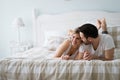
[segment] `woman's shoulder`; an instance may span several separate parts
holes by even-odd
[[[69,44],[71,43],[71,40],[70,39],[66,39],[65,41],[64,39],[64,43]]]
[[[66,41],[65,39],[61,45],[65,46],[63,47],[68,47],[71,43],[72,42],[68,39],[66,39]]]

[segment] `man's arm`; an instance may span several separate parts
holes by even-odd
[[[94,60],[92,59],[101,60],[105,60],[103,61],[109,60],[113,60],[114,58],[114,48],[104,51],[104,53],[105,57],[101,57],[94,55],[89,54],[85,57],[82,59],[87,60]]]
[[[104,44],[105,48],[104,46],[104,53],[103,51],[104,57],[102,60],[113,60],[114,58],[114,50],[115,46],[112,36],[108,35],[105,35],[104,38],[103,42],[104,40]]]
[[[101,57],[93,55],[90,55],[89,60],[95,59],[98,60],[105,60],[103,61],[109,60],[113,60],[114,58],[114,48],[107,50],[104,51],[104,53],[105,57]]]
[[[107,50],[106,50],[104,54],[105,54],[105,56],[104,60],[113,60],[114,58],[114,48],[111,49]]]

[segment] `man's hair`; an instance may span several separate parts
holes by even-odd
[[[83,33],[86,38],[90,37],[95,38],[99,37],[98,36],[98,31],[96,27],[97,26],[92,25],[94,24],[86,23],[88,24],[85,24],[77,28],[76,30]]]
[[[81,31],[77,28],[75,28],[74,33],[75,33],[79,34],[80,32]]]

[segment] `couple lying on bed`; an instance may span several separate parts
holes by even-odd
[[[71,36],[70,39],[65,40],[58,48],[56,51],[56,55],[55,53],[54,57],[57,58],[68,60],[70,59],[81,60],[91,60],[95,59],[102,60],[113,60],[114,58],[114,50],[115,46],[112,38],[109,34],[108,36],[106,21],[104,18],[100,20],[97,20],[97,26],[95,26],[91,24],[88,23],[83,25],[79,27],[73,31],[70,32]],[[99,34],[98,31],[101,27],[102,29],[102,33],[104,34]]]

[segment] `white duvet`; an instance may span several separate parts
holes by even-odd
[[[92,60],[91,61],[81,60],[69,60],[53,59],[52,56],[54,55],[54,51],[50,51],[46,49],[40,48],[34,48],[30,50],[23,53],[19,53],[14,56],[13,56],[0,60],[0,80],[120,80],[120,61],[119,59],[111,61]]]

